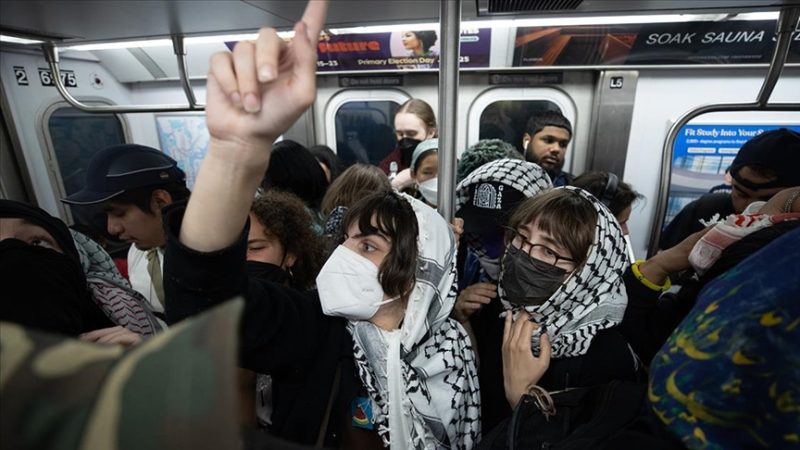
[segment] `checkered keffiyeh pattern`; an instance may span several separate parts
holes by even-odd
[[[537,323],[546,325],[547,332],[550,337],[553,358],[578,356],[585,354],[598,331],[618,325],[622,320],[627,304],[627,295],[622,278],[627,265],[626,249],[622,231],[615,217],[602,203],[589,193],[576,187],[566,186],[555,189],[572,190],[591,203],[598,215],[593,243],[590,248],[586,263],[576,269],[549,299],[539,306],[524,306],[525,311],[529,312]],[[499,293],[506,309],[516,311],[522,307],[508,301],[500,283]]]

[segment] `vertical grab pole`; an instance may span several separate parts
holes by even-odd
[[[173,49],[176,56],[181,84],[190,107],[193,108],[197,106],[196,99],[190,83],[186,60],[186,52],[183,35],[173,35],[172,38]]]
[[[773,53],[769,69],[759,93],[756,101],[759,107],[763,107],[767,104],[776,84],[783,70],[792,41],[793,32],[797,29],[800,16],[800,8],[795,7],[782,9],[779,16],[776,29],[777,41],[775,49]]]
[[[451,221],[454,215],[454,202],[456,163],[456,152],[457,96],[459,79],[461,0],[441,0],[440,5],[440,64],[438,88],[438,109],[439,159],[438,182],[438,211],[446,220]]]

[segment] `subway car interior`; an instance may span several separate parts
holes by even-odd
[[[800,0],[330,0],[316,49],[315,98],[278,139],[306,146],[328,146],[345,167],[358,163],[378,166],[398,148],[395,118],[402,105],[412,99],[424,100],[434,111],[439,158],[433,205],[449,224],[458,210],[457,168],[464,152],[483,139],[501,139],[525,156],[529,145],[529,118],[545,112],[559,113],[572,126],[562,154],[564,171],[576,176],[591,171],[610,173],[639,193],[625,225],[624,247],[626,264],[658,256],[666,227],[688,205],[727,182],[741,146],[765,132],[781,129],[800,134]],[[104,209],[61,200],[85,191],[92,158],[107,147],[130,144],[153,147],[178,162],[191,192],[215,137],[206,125],[207,85],[215,53],[236,55],[237,42],[256,44],[260,27],[275,28],[286,52],[295,51],[296,21],[308,17],[305,0],[116,0],[2,0],[0,8],[0,199],[24,203],[100,239],[113,259],[130,257],[130,243],[113,234]],[[124,407],[93,405],[107,416],[93,416],[79,440],[59,426],[37,421],[38,430],[14,428],[35,422],[6,419],[26,407],[3,384],[15,379],[7,346],[16,339],[7,326],[1,343],[3,405],[2,448],[73,448],[145,448],[218,448],[225,432],[208,440],[181,440],[182,425],[204,428],[198,435],[213,435],[214,424],[201,420],[149,418],[146,424],[169,427],[150,442],[132,435],[108,437],[124,419]],[[404,423],[410,438],[391,426],[380,432],[384,446],[395,448],[526,448],[525,439],[509,444],[484,423],[482,435],[493,437],[492,446],[480,440],[481,430],[469,429],[470,412],[457,412],[439,434],[422,419],[431,411],[419,406]],[[662,405],[654,409],[663,422],[684,422],[684,434],[673,434],[676,448],[726,448],[734,442],[698,424],[731,420],[735,410],[719,411],[690,395],[669,391],[678,404],[689,405],[689,420]],[[758,397],[779,399],[781,411],[794,411],[789,428],[769,428],[770,418],[740,426],[760,447],[791,448],[798,443],[798,380],[780,384],[800,370],[795,347],[782,375],[773,375],[778,387]],[[400,422],[391,374],[386,404],[376,398],[361,372],[374,421]],[[289,444],[367,448],[329,432],[300,439],[288,432],[275,433]],[[177,379],[168,378],[176,403],[184,400],[202,412],[207,405],[190,399]],[[319,389],[323,430],[335,396]],[[252,448],[289,448],[251,436],[243,444]],[[686,344],[686,335],[674,336],[677,347],[696,357],[700,344]],[[796,307],[778,326],[794,332],[798,319]],[[496,393],[503,403],[503,385],[490,392],[481,378],[482,402]],[[730,379],[720,383],[727,396],[745,382]],[[326,382],[353,374],[353,367],[329,373]],[[651,403],[669,395],[652,387],[646,394]],[[717,326],[702,314],[695,317],[697,328]],[[26,433],[40,435],[36,440],[6,439]],[[423,389],[436,402],[435,381]],[[408,34],[420,40],[420,50],[410,48]],[[235,382],[231,374],[219,377],[216,385]],[[287,110],[286,104],[265,104],[264,109]],[[522,398],[545,402],[531,390]],[[781,315],[763,313],[762,325]],[[360,323],[350,318],[354,341]],[[275,391],[275,408],[287,401]],[[634,264],[633,278],[646,278]],[[118,388],[119,403],[127,401],[126,393]],[[401,343],[401,355],[416,354]],[[496,365],[507,368],[498,350]],[[98,386],[108,381],[89,374]],[[538,336],[533,354],[541,358]],[[492,360],[481,352],[477,364]],[[244,445],[235,437],[228,448]],[[199,396],[215,399],[215,390]],[[575,448],[611,448],[601,444]],[[419,374],[427,369],[408,363]],[[675,356],[663,351],[655,359]],[[798,247],[783,249],[797,256]],[[557,402],[557,412],[570,410]]]

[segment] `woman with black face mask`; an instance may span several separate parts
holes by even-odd
[[[397,147],[379,163],[379,166],[388,176],[392,170],[391,163],[395,162],[397,166],[398,177],[401,181],[401,185],[393,186],[398,189],[406,187],[413,182],[410,175],[410,166],[413,153],[419,143],[425,140],[437,137],[437,125],[434,113],[430,105],[421,99],[410,99],[400,106],[395,115],[394,120],[395,135],[397,140]]]
[[[551,190],[523,202],[510,217],[506,248],[502,259],[498,293],[506,311],[503,336],[502,349],[502,371],[481,372],[481,385],[503,383],[507,401],[506,418],[533,383],[550,392],[570,388],[591,386],[618,380],[636,381],[641,364],[618,329],[627,305],[627,297],[622,278],[627,262],[622,230],[611,212],[589,193],[573,186]],[[487,421],[498,421],[504,417],[488,417]]]
[[[287,192],[269,190],[256,198],[251,208],[247,250],[247,268],[250,276],[276,282],[302,290],[313,288],[315,279],[325,260],[325,243],[322,237],[314,232],[312,218],[306,210],[302,201],[296,196]]]
[[[115,325],[93,301],[80,262],[79,255],[69,231],[63,222],[36,207],[9,200],[0,200],[0,284],[2,291],[2,300],[0,304],[0,319],[51,332],[72,336]]]

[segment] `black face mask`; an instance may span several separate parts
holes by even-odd
[[[417,139],[411,138],[406,138],[399,139],[397,146],[402,152],[401,161],[401,165],[404,167],[409,167],[413,153],[417,146],[421,141]]]
[[[94,317],[98,315],[98,308],[91,298],[81,266],[75,259],[51,249],[31,245],[16,239],[5,239],[0,242],[0,285],[2,289],[3,300],[0,304],[0,320],[5,320],[51,332],[74,336],[92,329]]]
[[[248,275],[253,278],[257,278],[263,280],[282,284],[286,282],[288,278],[287,272],[279,266],[270,263],[266,263],[258,261],[246,261],[246,267]]]
[[[536,259],[518,249],[512,245],[509,245],[502,261],[502,271],[500,277],[500,284],[508,301],[524,306],[538,306],[545,302],[563,283],[567,271]]]

